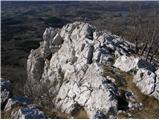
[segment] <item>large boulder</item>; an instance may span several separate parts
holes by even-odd
[[[123,71],[128,72],[132,70],[137,70],[141,68],[143,68],[147,69],[151,71],[155,71],[155,69],[152,64],[146,61],[141,59],[140,57],[130,56],[123,55],[119,57],[118,57],[115,62],[114,65],[114,67],[118,68]]]
[[[118,68],[123,71],[127,72],[136,68],[139,60],[139,58],[135,58],[134,56],[130,56],[130,57],[123,55],[125,56],[119,56],[121,57],[117,58],[114,64],[115,67]]]
[[[138,86],[140,88],[141,92],[147,95],[155,97],[157,99],[159,99],[159,78],[157,73],[159,72],[157,72],[155,73],[151,71],[144,69],[139,69],[134,77],[133,82],[137,83],[136,84],[136,86]]]

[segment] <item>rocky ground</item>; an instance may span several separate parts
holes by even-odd
[[[109,32],[97,31],[96,27],[84,22],[76,22],[65,25],[60,29],[57,29],[50,27],[46,29],[43,35],[43,40],[40,44],[39,48],[31,51],[27,61],[27,73],[28,79],[25,85],[24,93],[25,97],[12,95],[12,90],[10,81],[6,80],[1,80],[2,98],[1,102],[2,108],[2,118],[17,118],[94,118],[98,119],[103,118],[158,118],[159,114],[158,112],[159,108],[159,75],[158,71],[159,67],[153,63],[152,64],[144,60],[143,57],[138,55],[135,50],[135,45],[120,37]]]

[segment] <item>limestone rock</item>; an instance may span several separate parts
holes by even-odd
[[[131,57],[125,56],[120,56],[120,57],[116,59],[114,66],[118,68],[123,71],[127,72],[131,70],[136,68],[138,63],[139,59],[132,56]]]
[[[89,118],[94,118],[96,113],[96,111],[100,110],[105,114],[107,115],[111,108],[115,113],[117,110],[117,102],[116,97],[118,94],[116,89],[114,85],[115,84],[110,81],[112,80],[107,80],[100,75],[99,74],[97,70],[96,72],[93,68],[95,67],[95,65],[91,65],[87,70],[86,73],[83,78],[79,82],[74,80],[75,79],[71,79],[68,81],[63,83],[57,96],[57,100],[56,104],[57,108],[61,108],[64,112],[68,112],[69,113],[75,109],[74,106],[74,104],[78,103],[79,105],[83,106],[86,111],[88,114]],[[105,118],[109,118],[108,116]]]
[[[106,78],[103,78],[101,74],[102,70],[101,66],[107,62],[112,62],[115,57],[115,53],[117,52],[121,55],[125,54],[129,54],[133,51],[129,50],[133,47],[132,44],[121,39],[117,36],[110,33],[97,32],[95,27],[87,23],[79,22],[75,22],[70,24],[65,25],[61,30],[55,34],[54,30],[50,28],[46,29],[43,36],[44,41],[51,41],[41,44],[46,47],[41,47],[31,52],[31,53],[28,59],[28,66],[27,64],[28,72],[28,78],[34,81],[40,81],[43,85],[47,83],[47,87],[49,88],[49,92],[58,96],[52,101],[56,101],[55,106],[62,111],[67,113],[71,113],[76,109],[75,106],[77,104],[84,107],[89,117],[90,118],[94,118],[97,110],[99,110],[108,116],[105,118],[110,118],[108,114],[111,109],[113,114],[117,112],[117,97],[118,93],[114,84],[111,80],[106,80]],[[51,52],[52,54],[50,59],[45,60],[46,56],[44,56],[45,52],[47,54],[54,50],[58,45],[59,47],[55,52]]]
[[[12,119],[46,119],[47,118],[44,113],[37,108],[33,106],[26,106],[28,107],[23,107],[19,109],[16,111],[12,111],[11,116]]]
[[[55,45],[61,45],[63,43],[63,39],[61,37],[59,33],[57,33],[53,39],[52,42],[53,47]]]
[[[11,84],[9,80],[4,80],[2,77],[1,80],[1,86],[0,84],[1,90],[1,101],[0,99],[2,109],[4,109],[5,105],[7,101],[11,96]]]
[[[11,109],[13,109],[11,108],[17,105],[27,105],[31,103],[31,102],[28,98],[20,96],[13,96],[13,97],[8,99],[7,103],[4,110],[7,111]]]
[[[43,71],[47,71],[51,72],[54,67],[59,66],[69,66],[68,63],[76,67],[79,69],[84,65],[88,63],[90,64],[93,62],[97,62],[101,64],[105,64],[108,60],[110,62],[114,60],[115,55],[114,54],[120,49],[124,49],[123,51],[118,54],[127,54],[131,52],[132,44],[124,41],[117,36],[110,33],[97,32],[95,28],[87,23],[77,22],[74,23],[65,25],[57,34],[53,28],[47,28],[44,33],[43,36],[44,42],[42,42],[40,48],[36,49],[37,50],[32,50],[28,58],[27,64],[28,78],[29,79],[33,81],[37,80],[38,81],[41,79],[42,75],[46,74],[48,74]],[[50,66],[49,64],[45,64],[46,60],[46,58],[49,58]],[[52,69],[46,70],[42,69],[48,67],[47,66],[51,68]],[[48,75],[49,79],[52,76]],[[51,74],[54,72],[50,73]]]
[[[43,40],[46,41],[51,41],[49,40],[53,39],[54,35],[55,37],[56,32],[54,28],[50,27],[48,28],[46,28],[45,32],[43,34]]]
[[[138,57],[130,56],[123,55],[119,57],[118,57],[115,62],[114,65],[117,69],[118,68],[123,71],[128,72],[132,70],[136,70],[142,68],[149,69],[147,70],[155,71],[155,69],[149,62],[145,61]]]
[[[144,69],[140,69],[136,72],[138,73],[135,75],[133,80],[136,84],[136,86],[138,86],[141,90],[141,92],[147,95],[154,96],[157,100],[159,96],[158,94],[159,92],[159,87],[157,86],[159,86],[158,82],[159,84],[159,79],[158,79],[156,74],[151,71]]]
[[[159,69],[157,69],[155,73],[156,75],[156,80],[155,84],[156,84],[154,91],[152,94],[155,98],[159,99]]]
[[[27,62],[27,66],[28,80],[30,80],[30,82],[39,81],[41,78],[42,72],[43,74],[44,60],[40,52],[40,49],[37,49],[33,51],[34,50],[32,50],[28,58]]]
[[[139,103],[135,102],[137,103],[133,102],[129,102],[128,107],[129,107],[129,111],[138,110],[142,110],[144,107],[142,103]]]
[[[50,56],[51,53],[50,46],[53,39],[56,34],[56,30],[54,28],[50,27],[48,28],[46,28],[45,32],[43,34],[43,40],[45,41],[41,42],[40,43],[40,48],[41,54],[44,58],[48,58],[46,57]]]
[[[87,23],[80,22],[76,22],[65,25],[59,30],[55,33],[53,29],[49,28],[45,31],[43,36],[44,42],[42,42],[39,48],[35,50],[32,50],[28,58],[27,65],[28,79],[27,83],[34,81],[38,82],[38,84],[33,84],[36,89],[38,85],[47,86],[48,92],[54,94],[53,102],[55,103],[55,107],[59,110],[71,114],[73,117],[73,113],[77,110],[76,106],[82,106],[87,113],[89,118],[116,118],[117,106],[118,102],[117,101],[118,91],[113,81],[115,81],[109,77],[107,78],[102,77],[102,66],[107,63],[112,64],[116,58],[115,66],[125,71],[129,71],[133,69],[137,66],[139,67],[139,58],[131,57],[126,57],[134,53],[134,45],[118,36],[110,33],[98,32],[95,27]]]

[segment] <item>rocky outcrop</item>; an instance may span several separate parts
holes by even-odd
[[[69,114],[74,117],[74,115],[78,110],[79,106],[84,108],[87,113],[89,118],[116,118],[117,110],[118,99],[119,93],[114,83],[115,80],[112,79],[108,76],[107,78],[102,76],[103,68],[102,68],[104,64],[113,64],[115,59],[116,59],[115,67],[119,68],[123,71],[127,72],[135,68],[141,68],[142,63],[143,63],[141,59],[133,57],[126,57],[131,56],[134,52],[134,44],[128,42],[118,36],[114,35],[110,33],[98,32],[95,27],[87,23],[79,22],[75,22],[66,25],[61,29],[56,30],[52,28],[47,28],[44,33],[43,36],[44,41],[40,43],[40,47],[35,50],[32,50],[28,58],[27,65],[28,79],[28,83],[34,82],[34,86],[33,89],[37,89],[34,92],[38,93],[38,89],[41,86],[42,88],[47,87],[48,93],[53,95],[52,100],[54,104],[56,109]],[[142,67],[146,67],[144,63]],[[40,94],[43,96],[43,93]]]

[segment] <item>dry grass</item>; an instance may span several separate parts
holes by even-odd
[[[117,115],[119,119],[127,119],[128,117],[127,113],[120,113]]]
[[[52,111],[50,109],[46,108],[41,108],[41,110],[45,112],[46,116],[51,119],[67,119],[71,117],[70,114],[64,112],[56,111],[58,110]],[[81,108],[80,110],[76,112],[73,116],[75,119],[88,119],[88,116],[85,110],[83,109],[85,108]]]
[[[78,112],[74,117],[76,119],[89,119],[87,113],[84,109],[85,108],[81,108]]]
[[[51,119],[66,119],[70,116],[66,113],[62,112],[57,112],[59,111],[54,112],[48,109],[43,109],[43,110],[48,118]]]

